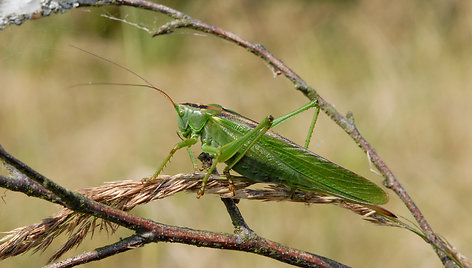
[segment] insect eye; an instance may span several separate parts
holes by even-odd
[[[178,114],[181,118],[182,117],[185,115],[185,110],[184,109],[180,109],[179,107]]]

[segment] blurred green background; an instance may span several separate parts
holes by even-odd
[[[165,16],[131,8],[85,8],[7,28],[0,33],[0,142],[9,152],[62,185],[74,189],[97,186],[102,182],[150,176],[178,140],[175,112],[164,97],[149,89],[102,86],[70,87],[77,84],[90,82],[141,82],[130,74],[110,64],[70,47],[77,46],[123,64],[147,78],[179,102],[218,103],[259,121],[269,114],[280,116],[306,103],[306,99],[283,77],[275,77],[264,62],[229,42],[188,30],[156,38],[130,25],[104,18],[103,14],[124,18],[154,30],[169,19]],[[472,1],[407,1],[210,1],[167,1],[163,2],[193,16],[236,33],[248,40],[262,44],[291,67],[341,112],[353,111],[359,129],[374,146],[414,199],[434,229],[467,256],[472,252],[471,212],[472,112]],[[254,202],[242,200],[239,206],[249,225],[260,235],[287,245],[325,256],[355,267],[441,267],[440,262],[430,246],[406,230],[376,226],[349,212],[333,206]],[[285,267],[277,261],[251,254],[160,242],[91,264],[85,267],[218,267]],[[193,194],[179,194],[173,197],[137,208],[132,213],[164,223],[223,232],[233,232],[230,219],[218,197],[208,195],[198,201]],[[381,184],[382,178],[370,171],[367,158],[345,133],[324,115],[320,117],[310,149]],[[48,203],[2,189],[0,207],[0,231],[8,231],[17,227],[34,223],[54,213],[58,208]],[[299,144],[303,143],[312,113],[308,112],[280,126],[277,131]],[[43,254],[28,254],[2,261],[1,267],[29,267],[43,265],[61,241],[57,241]],[[98,232],[65,258],[115,241],[132,233],[124,229],[113,235]],[[193,171],[186,152],[179,152],[165,170],[166,174]],[[385,207],[402,216],[410,216],[398,199],[390,190],[391,201]]]

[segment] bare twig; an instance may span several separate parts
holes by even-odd
[[[239,202],[239,199],[227,198],[222,197],[221,199],[224,204],[231,219],[236,233],[248,236],[252,235],[254,232],[246,223],[235,202]],[[197,158],[202,162],[203,168],[208,170],[212,166],[213,160],[209,154],[202,152]],[[216,167],[213,171],[213,174],[219,175]],[[233,184],[232,186],[236,188]],[[235,195],[235,191],[233,194]]]
[[[0,187],[6,188],[15,191],[23,192],[29,196],[37,197],[51,202],[55,202],[61,205],[64,205],[60,199],[49,191],[44,188],[37,183],[29,179],[22,174],[17,175],[19,176],[14,176],[15,180],[10,179],[6,177],[0,175]]]
[[[71,267],[82,264],[106,258],[107,257],[136,248],[141,247],[148,243],[152,242],[153,234],[152,232],[147,232],[143,233],[137,234],[132,235],[113,244],[103,247],[97,249],[93,251],[81,254],[77,256],[67,259],[63,261],[46,266],[48,268],[58,268]]]
[[[233,198],[221,198],[222,201],[225,205],[230,216],[232,220],[233,225],[235,228],[237,232],[244,232],[251,233],[253,232],[250,228],[246,223],[239,210]]]
[[[0,158],[6,163],[29,178],[39,183],[55,195],[60,195],[65,205],[77,214],[84,213],[122,226],[134,230],[138,233],[149,233],[148,241],[156,242],[160,241],[181,243],[211,248],[228,249],[249,252],[272,258],[282,262],[302,267],[346,267],[337,262],[321,256],[288,247],[261,237],[255,234],[249,240],[241,239],[240,235],[234,234],[217,233],[161,224],[147,219],[135,216],[118,209],[107,206],[92,200],[80,194],[68,190],[56,184],[9,154],[0,145]],[[31,234],[28,230],[24,232],[15,230],[1,241],[9,240],[24,241]],[[24,246],[24,243],[13,243],[13,247],[2,248],[7,255],[13,256],[22,253],[14,251],[20,246]],[[77,232],[73,239],[83,239],[83,233],[87,233],[95,224],[91,223],[85,225],[87,229],[82,229]],[[58,222],[49,220],[34,226],[49,228],[46,223],[52,226]],[[111,254],[97,255],[95,259],[110,256]],[[122,191],[117,191],[115,197],[122,196]],[[65,247],[69,247],[75,242],[70,240]],[[53,239],[46,239],[46,247]],[[126,207],[132,207],[120,202],[116,202]],[[79,223],[77,221],[71,223],[66,221],[67,225]],[[115,202],[114,198],[109,199],[102,196],[100,197]],[[82,260],[89,261],[88,257]],[[131,199],[137,201],[143,199]],[[122,250],[118,246],[116,250]],[[35,189],[27,189],[30,191]]]

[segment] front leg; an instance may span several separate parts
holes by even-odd
[[[194,135],[192,135],[189,139],[185,140],[182,141],[176,144],[169,154],[160,167],[155,173],[149,180],[151,181],[155,180],[160,173],[175,153],[178,150],[185,147],[189,147],[195,144],[198,140],[198,136]]]

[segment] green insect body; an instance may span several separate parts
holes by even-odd
[[[112,85],[149,87],[163,94],[173,105],[178,115],[179,132],[185,139],[176,145],[151,179],[155,179],[176,151],[187,147],[194,162],[189,147],[201,140],[203,151],[213,156],[213,163],[203,179],[199,196],[203,195],[206,183],[217,164],[223,162],[227,164],[224,173],[232,185],[230,173],[228,172],[232,169],[244,176],[257,182],[264,182],[282,184],[294,190],[298,189],[336,196],[348,201],[365,205],[383,214],[395,217],[393,214],[377,206],[388,202],[388,196],[382,189],[372,182],[344,168],[339,166],[270,130],[272,128],[298,114],[313,107],[317,107],[314,118],[310,127],[305,147],[308,146],[319,109],[313,101],[301,107],[295,111],[275,120],[270,116],[258,123],[247,118],[233,111],[225,109],[218,105],[200,105],[188,103],[176,104],[166,92],[154,86],[144,78],[131,70],[108,59],[76,47],[78,49],[108,62],[133,74],[143,80],[146,84],[142,85],[136,84],[94,83]]]
[[[213,168],[220,162],[224,162],[228,165],[225,170],[225,174],[229,175],[229,168],[248,178],[258,182],[282,184],[290,188],[336,196],[351,202],[368,205],[379,205],[387,202],[388,198],[385,192],[374,183],[300,146],[269,129],[306,109],[313,106],[314,102],[288,116],[277,120],[272,124],[268,120],[260,124],[232,111],[225,109],[218,105],[201,105],[186,103],[175,105],[178,116],[178,123],[180,131],[185,140],[176,145],[155,175],[159,174],[167,162],[178,149],[191,146],[200,139],[202,144],[202,150],[213,155],[215,160]],[[203,181],[200,196],[203,192],[208,175]]]

